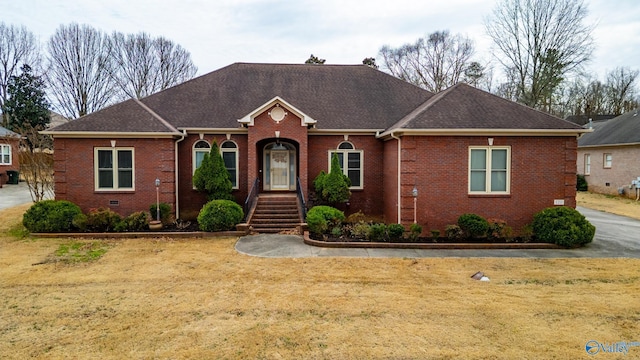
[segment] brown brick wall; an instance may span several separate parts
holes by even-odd
[[[402,142],[402,222],[406,224],[413,222],[413,198],[411,194],[414,184],[418,188],[417,209],[418,222],[426,231],[438,228],[442,233],[447,225],[456,223],[459,216],[464,213],[475,213],[487,218],[498,218],[504,220],[517,231],[530,222],[535,213],[554,204],[554,199],[563,199],[567,206],[575,207],[575,174],[576,140],[572,137],[494,137],[494,146],[511,146],[511,182],[510,195],[485,196],[468,194],[468,148],[473,145],[487,146],[487,137],[444,137],[403,137]]]
[[[124,216],[136,211],[148,210],[150,206],[156,202],[155,178],[159,178],[161,182],[160,191],[160,202],[165,202],[173,205],[175,201],[174,150],[174,141],[170,139],[67,139],[56,138],[54,144],[55,192],[57,200],[68,200],[78,205],[85,212],[92,208],[106,207]],[[134,147],[135,175],[135,190],[110,192],[95,191],[94,180],[94,147],[111,147],[110,140],[116,140],[116,147]],[[120,205],[110,205],[111,200],[118,201]]]
[[[578,149],[577,163],[577,171],[581,174],[585,174],[584,162],[585,154],[590,154],[591,158],[591,170],[590,175],[584,175],[589,187],[589,191],[605,194],[618,195],[618,188],[623,188],[626,196],[630,197],[635,199],[636,195],[635,190],[629,188],[630,182],[640,176],[640,146],[635,145],[633,146],[599,147],[595,148],[582,148]],[[604,153],[608,153],[612,155],[612,163],[610,168],[604,168]]]

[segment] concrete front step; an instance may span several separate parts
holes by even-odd
[[[250,218],[249,223],[253,231],[261,233],[277,233],[285,231],[290,231],[298,228],[301,223],[297,198],[293,195],[280,195],[268,194],[266,195],[260,195],[253,214]]]

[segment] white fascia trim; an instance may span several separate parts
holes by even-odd
[[[246,134],[249,130],[245,128],[178,128],[188,133],[193,133],[216,134],[224,134],[228,133],[235,134]]]
[[[252,111],[248,114],[242,118],[237,120],[239,123],[244,124],[250,126],[254,126],[254,121],[255,117],[267,110],[269,108],[279,103],[285,107],[297,116],[301,118],[301,126],[306,126],[316,124],[317,121],[305,114],[301,111],[283,99],[277,96],[272,99],[261,106]]]
[[[350,134],[367,135],[376,135],[382,130],[378,129],[321,129],[309,129],[308,135],[329,135],[327,134],[334,135]]]
[[[40,131],[41,134],[50,135],[56,138],[174,138],[183,136],[183,134],[179,132],[174,133],[158,132],[100,132],[78,131]]]
[[[470,129],[399,129],[386,131],[378,135],[378,137],[383,138],[391,137],[392,134],[403,136],[404,135],[427,135],[448,136],[446,135],[457,136],[463,135],[472,136],[558,136],[576,136],[583,133],[591,132],[591,129],[474,129],[468,128]]]

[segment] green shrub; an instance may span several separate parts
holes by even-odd
[[[225,166],[224,161],[217,144],[214,140],[210,152],[204,155],[201,165],[196,170],[193,176],[192,181],[195,188],[199,191],[208,193],[208,200],[233,200],[233,185],[230,179],[229,173]]]
[[[576,190],[579,191],[588,191],[588,184],[585,176],[581,174],[577,174],[577,179]]]
[[[163,202],[159,204],[160,212],[160,220],[163,224],[167,224],[171,223],[171,212],[172,208],[170,204]],[[157,220],[157,204],[153,203],[155,204],[150,205],[149,212],[151,215],[152,220]]]
[[[332,229],[337,226],[340,226],[345,219],[344,213],[338,209],[328,206],[320,205],[322,206],[316,206],[310,209],[307,214],[306,221],[308,225],[310,233],[318,235],[327,234]]]
[[[338,238],[342,236],[343,232],[342,227],[340,226],[336,226],[331,229],[331,235],[334,237]]]
[[[337,153],[334,153],[332,157],[330,171],[328,174],[323,171],[321,171],[314,181],[314,186],[316,191],[316,195],[323,201],[330,204],[342,203],[348,201],[351,195],[349,188],[351,185],[350,179],[345,175],[341,169]]]
[[[436,230],[438,229],[435,230],[431,230],[432,238],[437,240],[439,238],[440,234],[440,230]]]
[[[445,235],[448,239],[452,241],[456,241],[460,240],[464,238],[464,231],[457,225],[452,224],[454,225],[447,225],[445,228]]]
[[[114,231],[119,222],[122,220],[121,216],[110,209],[101,207],[97,209],[90,209],[87,215],[86,226],[86,230],[93,232],[105,232]]]
[[[201,230],[211,232],[232,230],[236,225],[242,221],[244,214],[242,207],[233,201],[229,200],[212,200],[203,207],[200,212],[197,219],[199,226]]]
[[[572,208],[563,206],[551,207],[543,210],[534,215],[532,226],[533,231],[537,239],[542,242],[552,243],[566,247],[575,247],[587,244],[592,241],[595,234],[595,227],[581,214],[576,210]]]
[[[370,241],[375,242],[383,242],[387,240],[387,227],[386,225],[382,223],[377,223],[379,224],[372,224],[370,227],[369,232],[367,237]]]
[[[349,233],[351,237],[359,239],[365,239],[369,231],[370,225],[367,223],[363,221],[358,221],[360,222],[350,224],[349,228]]]
[[[75,217],[82,214],[81,210],[77,205],[65,200],[44,200],[34,204],[27,210],[23,216],[23,224],[27,230],[34,233],[49,232],[62,232],[75,230],[78,228],[73,225],[73,221]]]
[[[126,231],[136,232],[141,231],[147,230],[149,225],[149,215],[143,211],[139,211],[131,214],[118,223],[115,227],[115,231],[121,232]]]
[[[480,216],[476,214],[467,213],[462,215],[458,219],[458,225],[463,232],[468,236],[473,237],[481,237],[486,235],[488,231],[489,227],[487,220]]]
[[[423,229],[422,226],[416,223],[414,223],[410,225],[410,234],[409,236],[411,241],[417,241],[422,232]]]
[[[404,234],[405,230],[404,226],[400,224],[390,224],[387,226],[387,230],[390,241],[398,241],[402,239]]]

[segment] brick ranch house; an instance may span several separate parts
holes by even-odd
[[[593,132],[586,134],[578,140],[578,156],[577,163],[578,173],[585,175],[590,191],[599,193],[612,195],[621,194],[635,199],[637,195],[636,188],[630,188],[631,182],[640,176],[640,118],[639,109],[635,109],[612,119],[604,121],[595,121],[591,124],[585,125],[593,128]]]
[[[156,201],[155,179],[160,178],[160,201],[172,204],[178,218],[194,218],[207,199],[192,187],[192,174],[214,141],[218,144],[232,179],[236,201],[242,205],[254,186],[261,195],[296,191],[297,181],[306,197],[313,189],[313,180],[322,170],[328,171],[332,154],[339,153],[343,170],[352,180],[352,193],[348,212],[360,211],[382,217],[389,223],[412,224],[415,220],[427,231],[456,223],[460,214],[472,212],[488,218],[501,218],[516,230],[531,222],[535,213],[556,203],[575,207],[577,137],[587,131],[577,125],[462,84],[434,94],[365,65],[301,65],[236,63],[140,100],[131,99],[46,131],[54,137],[55,190],[57,199],[71,200],[86,211],[90,208],[107,207],[123,215],[147,208]],[[415,205],[413,189],[418,190]]]
[[[8,182],[9,178],[7,171],[19,171],[20,169],[19,147],[20,139],[20,135],[12,131],[0,126],[0,187],[1,187]]]

